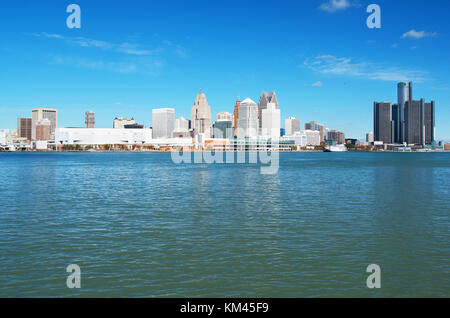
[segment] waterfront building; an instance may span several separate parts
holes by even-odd
[[[233,121],[225,119],[219,119],[221,120],[216,120],[216,121],[213,126],[213,138],[218,139],[229,139],[233,138],[234,134],[234,131],[232,125]]]
[[[10,136],[11,133],[9,129],[0,129],[0,145],[6,145],[7,143],[7,137]]]
[[[392,121],[393,127],[392,136],[394,143],[395,143],[399,144],[401,139],[401,131],[400,133],[401,127],[401,107],[397,104],[393,104],[392,107]]]
[[[95,128],[95,113],[91,111],[86,111],[85,114],[85,128]]]
[[[232,122],[233,123],[234,121],[233,116],[234,115],[228,112],[219,112],[216,116],[216,120],[227,120]]]
[[[424,113],[424,100],[423,99],[419,100],[410,100],[405,103],[405,142],[409,144],[420,145],[425,145],[425,136]]]
[[[375,141],[381,141],[384,143],[394,143],[394,123],[392,119],[392,104],[387,102],[377,103],[379,102],[374,102],[374,137]]]
[[[142,129],[125,129],[103,128],[57,128],[55,134],[55,143],[58,145],[112,145],[129,144],[147,144],[152,142],[152,129],[148,128]]]
[[[262,127],[262,110],[267,108],[267,104],[271,103],[275,104],[275,108],[279,110],[279,106],[275,91],[271,92],[267,92],[263,91],[258,104],[258,127]]]
[[[300,120],[299,120],[294,117],[290,117],[285,120],[285,131],[286,135],[292,135],[296,133],[296,132],[300,132],[301,128],[300,127]]]
[[[394,138],[395,136],[395,131],[398,131],[398,140],[395,142],[401,143],[405,142],[406,126],[405,107],[407,102],[412,100],[412,82],[401,82],[397,84],[398,105],[398,115],[399,119],[398,122],[394,121]]]
[[[43,119],[48,119],[50,122],[50,127],[51,135],[54,136],[55,129],[57,128],[57,117],[58,113],[56,109],[44,108],[34,108],[36,109],[32,109],[32,139],[35,140],[36,138],[36,127],[37,123]]]
[[[36,136],[35,140],[42,141],[47,141],[52,139],[51,127],[51,123],[49,119],[45,118],[41,120],[36,124]]]
[[[237,137],[237,125],[238,117],[239,113],[238,113],[241,102],[238,97],[238,99],[235,104],[234,109],[233,119],[234,137]]]
[[[175,110],[172,108],[162,108],[158,109],[152,109],[152,118],[153,138],[157,139],[160,138],[170,138],[173,136],[174,128],[174,118]]]
[[[321,143],[321,136],[320,131],[316,130],[302,130],[304,131],[300,132],[306,136],[306,144],[309,146],[319,146]]]
[[[280,109],[276,108],[275,103],[268,103],[265,109],[262,109],[261,114],[261,122],[262,126],[260,128],[260,135],[267,136],[271,138],[280,138],[280,132],[281,126],[280,122],[281,120],[281,116]]]
[[[298,131],[293,134],[289,135],[284,135],[280,137],[280,141],[286,142],[291,141],[295,144],[294,145],[301,147],[306,147],[308,144],[307,135],[300,131]]]
[[[26,118],[18,117],[18,127],[17,132],[18,130],[18,136],[22,138],[26,138],[27,140],[31,140],[32,138],[32,118]]]
[[[210,138],[211,134],[211,109],[207,101],[206,97],[204,93],[200,91],[200,93],[196,96],[194,104],[192,107],[191,116],[191,125],[195,135],[200,134],[205,134],[205,138]]]
[[[116,129],[124,129],[125,124],[126,125],[135,124],[135,122],[134,118],[126,119],[128,118],[118,117],[118,118],[116,117],[113,122],[113,128]]]
[[[320,133],[320,141],[323,142],[327,139],[327,135],[328,131],[327,130],[324,126],[320,124],[316,121],[312,121],[310,122],[305,124],[305,130],[312,130],[319,131]]]
[[[372,132],[370,132],[366,134],[366,142],[369,143],[373,143],[374,141],[374,133]]]
[[[421,145],[423,146],[432,144],[435,140],[435,104],[433,100],[429,103],[425,103],[424,99],[416,100],[407,101],[405,105],[405,141],[409,144]]]
[[[424,103],[424,112],[425,132],[425,144],[431,144],[436,141],[435,140],[435,103],[436,102],[432,101],[429,103]]]
[[[237,137],[241,139],[244,138],[255,138],[258,134],[258,107],[254,101],[248,98],[241,102],[239,107],[237,128]]]
[[[329,143],[344,144],[345,142],[345,134],[337,130],[330,130],[328,133],[327,140]]]
[[[180,117],[176,119],[175,124],[175,132],[185,132],[189,131],[189,120],[183,117]]]

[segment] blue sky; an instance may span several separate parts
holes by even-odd
[[[17,116],[30,117],[32,107],[48,106],[59,109],[59,127],[83,127],[85,110],[96,111],[96,127],[111,127],[115,116],[134,117],[140,124],[151,125],[151,108],[174,107],[177,115],[189,118],[195,96],[202,86],[214,115],[222,110],[232,112],[237,95],[258,100],[262,90],[276,90],[282,115],[282,126],[286,117],[295,116],[304,123],[315,119],[330,128],[344,131],[348,137],[362,138],[367,131],[372,131],[373,101],[396,101],[396,83],[400,80],[414,80],[414,97],[436,101],[437,139],[450,140],[449,109],[450,93],[449,30],[450,1],[416,1],[408,0],[386,1],[317,0],[303,1],[228,0],[190,1],[104,1],[100,0],[44,1],[3,0],[0,4],[0,128],[17,128]],[[82,29],[69,29],[66,25],[66,8],[71,2],[80,5],[82,12]],[[382,29],[368,29],[366,8],[372,2],[381,6]]]

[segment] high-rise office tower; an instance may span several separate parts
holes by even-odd
[[[398,95],[399,119],[398,123],[393,123],[397,125],[393,131],[398,131],[398,142],[402,143],[405,142],[406,127],[405,108],[406,102],[412,100],[412,82],[401,82],[397,84],[397,89]]]
[[[252,138],[257,137],[258,133],[258,107],[254,101],[248,98],[241,102],[239,108],[237,128],[237,137],[241,139],[246,138]]]
[[[189,131],[189,120],[183,117],[180,117],[176,119],[175,126],[175,131],[178,132],[185,132]]]
[[[233,118],[234,116],[233,120],[234,136],[235,137],[237,137],[237,126],[239,111],[239,107],[241,103],[242,102],[238,99],[235,104]]]
[[[191,124],[195,135],[200,134],[204,134],[205,138],[209,138],[211,135],[211,110],[204,93],[200,91],[200,93],[196,96],[194,104],[192,107],[191,116]]]
[[[394,143],[400,143],[401,141],[401,136],[400,131],[401,123],[400,125],[401,119],[401,109],[399,105],[397,104],[393,104],[392,107],[392,111],[393,131],[393,139]]]
[[[258,124],[260,128],[262,124],[262,118],[261,113],[262,115],[262,110],[267,108],[268,103],[274,103],[277,110],[279,107],[275,91],[271,92],[267,92],[263,91],[258,104],[258,117],[259,119]]]
[[[95,128],[95,113],[91,111],[86,111],[85,114],[85,128]]]
[[[435,140],[435,103],[436,102],[432,101],[429,103],[424,103],[424,112],[425,132],[425,144],[432,144]]]
[[[152,131],[154,139],[163,138],[170,138],[173,136],[174,126],[174,116],[175,110],[172,108],[163,108],[159,109],[152,109]]]
[[[36,124],[36,140],[47,140],[47,141],[52,139],[51,128],[51,123],[49,119],[45,118],[41,120]]]
[[[329,132],[328,130],[327,141],[335,142],[338,144],[344,144],[345,142],[345,135],[344,133],[337,130],[330,130]]]
[[[32,118],[23,118],[19,117],[18,120],[18,136],[22,138],[26,138],[27,140],[31,140],[32,138]]]
[[[315,121],[311,121],[311,122],[305,124],[305,130],[312,130],[319,131],[320,133],[320,141],[323,142],[327,139],[327,136],[328,132],[324,126]]]
[[[432,144],[435,140],[435,102],[425,103],[423,98],[420,100],[410,100],[405,103],[405,141],[409,144],[419,145]]]
[[[268,103],[265,109],[262,110],[261,115],[261,119],[262,125],[260,131],[260,135],[267,136],[271,138],[279,138],[280,136],[281,122],[281,118],[280,109],[277,109],[275,103]]]
[[[374,101],[374,141],[381,141],[389,144],[394,143],[394,123],[392,119],[392,104],[387,102],[378,103]]]
[[[294,117],[290,117],[285,120],[285,131],[286,135],[292,135],[296,133],[296,132],[300,132],[300,120],[299,120]]]
[[[405,103],[405,140],[408,144],[421,145],[425,145],[425,139],[424,106],[424,100],[423,99],[419,100],[410,100]]]
[[[36,109],[32,109],[32,139],[36,141],[36,127],[37,123],[43,119],[47,119],[50,121],[50,125],[51,135],[54,136],[55,129],[57,128],[57,111],[56,109],[44,108],[34,108]]]

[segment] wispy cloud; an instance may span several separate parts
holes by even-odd
[[[319,7],[320,10],[325,11],[330,13],[334,13],[338,11],[342,11],[347,9],[351,7],[359,7],[361,6],[359,2],[348,0],[327,0],[326,2],[322,3]]]
[[[390,67],[385,65],[377,64],[367,61],[354,61],[350,58],[342,57],[337,57],[333,55],[320,55],[320,56],[309,58],[304,61],[304,65],[310,69],[316,72],[329,75],[351,77],[374,80],[389,81],[411,81],[422,82],[428,79],[426,72],[404,69],[397,67]]]
[[[324,84],[320,81],[314,83],[313,82],[312,87],[322,87],[323,85]]]
[[[184,58],[188,56],[184,48],[180,45],[176,45],[169,41],[164,41],[157,47],[150,49],[145,49],[139,44],[135,43],[123,42],[118,44],[107,41],[100,40],[83,37],[67,37],[62,35],[43,32],[39,33],[33,33],[32,35],[36,37],[41,37],[61,40],[68,44],[88,48],[98,48],[107,51],[111,51],[128,55],[143,56],[149,56],[160,55],[163,51],[169,47],[171,47],[174,55]]]
[[[164,65],[163,61],[153,59],[122,61],[115,61],[95,60],[83,58],[71,57],[62,57],[60,56],[53,59],[50,64],[56,65],[60,65],[93,70],[101,70],[124,74],[138,73],[152,75],[157,75]]]
[[[438,33],[434,32],[429,32],[421,31],[411,30],[403,34],[401,38],[420,39],[427,37],[436,37]]]

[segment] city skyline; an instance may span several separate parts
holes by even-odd
[[[436,140],[450,140],[450,129],[446,124],[450,111],[447,106],[450,95],[450,86],[446,76],[449,67],[446,58],[449,42],[445,33],[447,1],[402,4],[378,1],[382,11],[382,29],[370,30],[365,25],[367,1],[334,11],[320,5],[329,1],[316,1],[305,3],[279,3],[275,6],[270,2],[238,4],[242,12],[252,12],[256,18],[242,22],[240,14],[233,13],[236,2],[172,2],[185,10],[171,12],[168,4],[143,4],[142,13],[117,3],[78,1],[83,13],[83,27],[79,30],[69,30],[65,25],[65,4],[31,3],[25,8],[20,8],[17,2],[5,1],[0,20],[9,27],[2,30],[5,40],[0,49],[2,71],[0,90],[0,128],[17,128],[17,117],[30,117],[30,108],[45,107],[58,109],[58,127],[84,127],[84,111],[90,109],[96,113],[96,127],[110,127],[114,117],[135,118],[137,122],[150,127],[152,121],[151,108],[175,108],[175,117],[190,118],[193,94],[202,86],[212,107],[211,118],[224,111],[232,113],[238,94],[258,101],[261,91],[275,91],[282,107],[281,124],[290,116],[300,119],[302,123],[317,121],[329,128],[345,132],[346,136],[362,139],[372,128],[372,104],[374,100],[397,100],[394,85],[400,81],[413,81],[415,90],[419,96],[436,102]],[[272,8],[272,19],[257,18],[268,5]],[[189,25],[188,20],[202,17],[203,25]],[[260,50],[261,43],[270,39],[267,50]],[[120,17],[123,13],[131,17],[127,25]],[[166,23],[169,16],[178,23]],[[334,27],[322,30],[325,23]],[[181,31],[178,25],[187,25]]]

